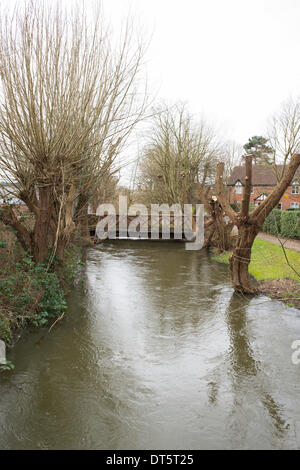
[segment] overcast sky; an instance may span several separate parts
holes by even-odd
[[[151,90],[157,93],[157,100],[166,99],[172,102],[179,100],[187,101],[192,112],[199,115],[204,114],[218,127],[225,137],[243,144],[253,135],[264,134],[268,117],[277,110],[283,100],[300,95],[300,0],[103,0],[104,9],[113,19],[123,14],[130,8],[143,26],[144,31],[152,38],[147,55],[147,71]]]
[[[130,7],[152,39],[147,55],[147,68],[151,89],[157,93],[157,99],[180,100],[187,101],[192,112],[207,115],[231,138],[244,144],[250,136],[263,132],[267,118],[288,96],[300,96],[300,0],[103,0],[105,9],[112,17],[126,11]]]
[[[300,0],[102,0],[104,12],[118,28],[120,18],[127,15],[130,9],[148,38],[152,37],[146,56],[146,63],[150,92],[156,95],[157,100],[167,100],[172,103],[178,100],[187,101],[190,109],[196,115],[205,114],[228,138],[244,144],[250,136],[263,133],[268,116],[278,108],[281,102],[290,96],[300,96]],[[86,9],[92,13],[93,0],[85,0]],[[0,0],[2,6],[14,1]],[[63,0],[67,3],[73,4],[75,0]]]

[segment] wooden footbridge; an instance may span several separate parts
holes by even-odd
[[[184,241],[193,239],[194,234],[196,230],[196,216],[171,215],[161,214],[159,216],[147,215],[129,215],[125,216],[112,214],[101,216],[89,214],[89,227],[90,235],[96,244],[101,241],[97,235],[99,228],[99,221],[101,224],[101,231],[106,232],[106,239],[125,239],[129,238],[134,239],[163,240],[175,239]],[[98,224],[98,230],[95,229]]]

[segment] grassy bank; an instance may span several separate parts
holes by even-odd
[[[67,254],[65,265],[61,267],[53,265],[51,269],[43,265],[35,265],[29,255],[23,252],[13,233],[4,226],[0,226],[0,263],[1,267],[0,274],[0,337],[8,346],[12,346],[19,336],[22,329],[26,327],[42,327],[53,322],[66,311],[67,306],[65,296],[76,272],[78,261],[78,253],[74,247]]]
[[[285,301],[291,305],[300,308],[300,274],[300,253],[287,249],[285,251],[289,264],[287,262],[282,247],[267,241],[256,239],[254,242],[251,255],[251,262],[249,266],[249,272],[259,283],[259,287],[261,292],[271,295],[271,296]],[[229,264],[229,257],[232,252],[227,252],[222,254],[213,254],[212,259],[218,262]]]

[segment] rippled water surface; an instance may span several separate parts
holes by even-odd
[[[9,355],[16,367],[14,372],[0,375],[0,449],[161,449],[280,448],[291,449],[300,447],[300,367],[292,364],[292,342],[300,337],[300,312],[275,301],[270,301],[264,297],[249,299],[235,296],[230,285],[226,267],[210,261],[205,253],[186,251],[182,243],[128,241],[115,241],[90,249],[76,285],[70,297],[68,314],[58,328],[45,335],[46,331],[39,331],[26,335]]]

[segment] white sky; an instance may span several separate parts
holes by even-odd
[[[136,15],[145,30],[152,38],[147,55],[147,70],[150,86],[159,99],[187,101],[192,112],[196,114],[204,114],[213,120],[219,127],[225,131],[227,136],[243,144],[253,135],[263,133],[266,120],[271,113],[278,108],[281,102],[290,96],[300,96],[300,0],[103,0],[104,10],[115,18],[122,9],[125,13],[129,6]]]
[[[152,37],[146,58],[150,90],[156,94],[157,100],[166,100],[173,102],[178,100],[187,101],[189,109],[196,115],[205,115],[221,132],[225,139],[235,140],[242,145],[246,143],[249,137],[265,133],[267,119],[287,97],[300,95],[300,0],[103,0],[104,11],[113,18],[126,13],[129,8],[134,12],[147,35]]]
[[[127,16],[129,9],[133,13],[148,38],[152,37],[146,56],[146,65],[150,92],[155,94],[157,101],[166,100],[172,103],[178,100],[187,101],[190,111],[196,115],[205,115],[222,131],[226,138],[235,140],[243,145],[252,135],[264,133],[266,121],[270,114],[278,108],[281,102],[290,96],[300,96],[300,0],[102,0],[105,13],[118,28],[120,17]],[[94,0],[85,0],[86,9],[92,13]],[[13,0],[0,0],[1,7],[14,3]],[[65,3],[73,4],[75,0],[64,0]]]

